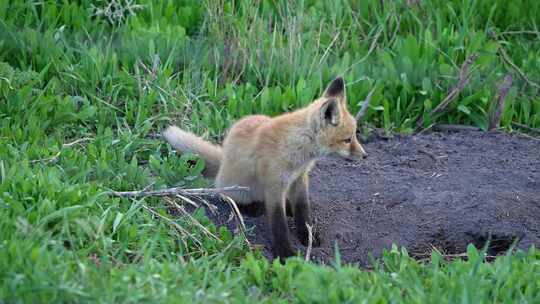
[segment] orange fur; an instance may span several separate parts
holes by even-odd
[[[217,173],[222,160],[222,148],[212,144],[189,132],[182,130],[175,126],[171,126],[163,132],[163,137],[177,150],[183,152],[191,152],[199,155],[205,159],[206,167],[202,174],[208,177],[214,177]]]
[[[285,203],[289,198],[301,238],[302,242],[306,236],[305,224],[311,224],[308,191],[308,174],[316,158],[331,154],[336,154],[349,159],[362,159],[366,154],[356,137],[356,121],[347,109],[344,83],[342,78],[336,78],[328,87],[323,96],[304,108],[272,118],[261,115],[248,116],[234,123],[220,148],[175,127],[171,127],[165,131],[165,138],[178,150],[199,153],[212,168],[207,175],[213,176],[217,164],[219,168],[215,177],[216,187],[235,186],[246,186],[250,188],[249,194],[232,196],[238,204],[243,205],[255,202],[264,202],[266,212],[273,236],[275,253],[283,258],[294,254],[289,240],[285,214]]]

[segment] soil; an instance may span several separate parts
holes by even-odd
[[[327,263],[334,261],[336,243],[339,249],[342,262],[368,266],[372,263],[370,256],[377,258],[394,244],[405,247],[411,256],[421,259],[428,257],[434,248],[445,254],[459,254],[465,252],[469,242],[480,248],[490,239],[487,255],[497,255],[505,253],[515,241],[517,248],[527,250],[531,245],[540,248],[540,141],[513,135],[495,132],[463,131],[450,133],[431,133],[383,140],[379,139],[364,145],[369,157],[363,161],[355,162],[334,158],[320,159],[311,173],[310,191],[315,227],[323,237],[323,245],[312,249],[311,260]],[[245,215],[244,220],[248,230],[248,238],[252,244],[263,246],[265,255],[271,258],[269,235],[263,216],[254,217]],[[209,212],[210,217],[217,225],[225,225],[234,230],[238,230],[226,203],[217,199],[212,201],[218,208],[218,212]],[[306,248],[297,241],[294,231],[294,221],[289,217],[289,225],[295,246],[304,253]]]

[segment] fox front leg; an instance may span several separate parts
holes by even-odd
[[[307,172],[296,179],[290,186],[288,195],[293,211],[298,238],[304,246],[307,246],[309,241],[309,233],[307,225],[313,226],[311,211],[311,205],[309,199],[309,194],[308,190],[309,182]],[[319,246],[321,242],[319,234],[312,230],[313,236],[313,246]]]

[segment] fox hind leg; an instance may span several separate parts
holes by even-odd
[[[240,212],[244,215],[251,217],[257,217],[262,216],[265,212],[264,202],[260,201],[254,201],[248,204],[238,205]]]
[[[286,217],[284,189],[266,189],[265,202],[266,215],[272,237],[272,248],[275,256],[279,257],[281,261],[288,257],[296,255],[296,253],[291,243],[289,235],[289,230]]]
[[[292,217],[294,216],[294,212],[292,204],[290,200],[288,199],[290,198],[286,198],[286,213],[287,217]]]

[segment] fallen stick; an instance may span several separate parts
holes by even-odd
[[[249,187],[233,186],[229,187],[213,188],[186,189],[178,187],[168,188],[156,190],[146,190],[146,189],[135,191],[110,191],[106,194],[119,197],[134,198],[146,197],[150,196],[163,197],[174,196],[179,197],[183,200],[193,205],[195,203],[186,197],[187,196],[214,195],[219,194],[230,206],[238,222],[240,230],[247,244],[251,247],[251,245],[247,237],[246,228],[243,218],[236,204],[227,194],[233,192],[249,192]],[[220,239],[205,228],[181,207],[173,201],[167,199],[167,202],[190,218],[193,219],[196,225],[203,229],[202,230],[216,239],[222,241]],[[183,228],[173,221],[157,213],[153,210],[146,206],[142,205],[143,208],[155,215],[165,220],[181,232],[186,232]]]
[[[253,247],[252,246],[247,237],[247,231],[243,217],[235,201],[231,198],[223,194],[221,194],[221,196],[225,201],[229,203],[230,206],[237,221],[238,226],[241,233],[244,238],[244,239],[249,247]]]
[[[512,126],[513,126],[526,130],[530,132],[534,132],[535,133],[540,134],[540,128],[533,128],[520,123],[515,122],[511,122]]]
[[[473,126],[469,125],[449,124],[434,124],[432,128],[437,131],[479,131],[482,130],[478,127]]]
[[[501,56],[502,60],[513,68],[526,83],[527,84],[537,89],[538,91],[540,88],[540,84],[534,82],[530,80],[524,72],[514,63],[501,45],[499,48],[499,51],[498,51]]]
[[[232,187],[212,188],[186,189],[179,187],[168,188],[156,190],[149,190],[127,191],[111,191],[107,193],[110,195],[120,197],[136,198],[141,197],[154,196],[163,197],[161,196],[190,195],[205,195],[224,194],[238,192],[249,192],[249,187],[231,186]]]
[[[467,253],[449,254],[442,254],[439,252],[442,258],[446,259],[444,260],[464,259],[469,257]],[[417,261],[423,263],[427,263],[431,261],[431,253],[425,255],[427,257],[423,258],[417,259]],[[498,256],[492,255],[484,254],[483,259],[486,261],[491,261],[495,260]]]
[[[359,60],[355,62],[345,69],[342,74],[344,74],[349,71],[354,67],[359,64],[363,62],[369,57],[376,47],[377,46],[377,42],[379,38],[383,31],[383,28],[380,28],[375,35],[375,36],[372,41],[368,50],[367,54],[364,56]],[[389,14],[388,17],[385,22],[390,18]]]
[[[501,41],[497,41],[499,45],[497,52],[504,63],[508,65],[517,72],[520,77],[527,83],[525,84],[540,90],[540,84],[537,83],[530,80],[527,76],[512,60],[506,51]],[[489,36],[495,39],[499,39],[497,38],[508,34],[527,34],[540,35],[540,32],[534,31],[525,30],[523,31],[510,31],[499,33],[493,31],[489,31]]]
[[[438,248],[433,245],[431,245],[432,250],[427,252],[420,253],[416,253],[415,255],[418,262],[429,262],[431,259],[432,252],[436,252],[441,255],[441,257],[445,259],[446,260],[460,259],[469,258],[468,253],[464,252],[465,253],[446,254],[441,252]],[[485,253],[484,252],[483,257],[485,261],[494,260],[498,257],[496,256]]]
[[[184,228],[180,225],[174,221],[167,217],[160,214],[149,207],[143,204],[142,203],[141,207],[149,212],[156,217],[161,219],[173,227],[183,236],[187,236],[191,238],[194,242],[198,244],[199,248],[203,247],[201,242]],[[188,249],[188,245],[186,241],[182,238],[183,243],[186,249],[187,247]]]
[[[470,79],[470,74],[469,70],[470,66],[474,63],[478,56],[479,55],[473,54],[468,57],[462,65],[458,77],[458,82],[439,105],[429,113],[430,118],[431,117],[444,111],[452,101],[454,101],[468,83]],[[420,116],[416,124],[417,128],[421,128],[424,122],[422,116]]]
[[[80,143],[82,142],[94,140],[94,138],[90,138],[84,137],[86,138],[81,138],[69,143],[63,144],[59,151],[54,155],[52,157],[40,159],[32,160],[31,159],[30,163],[42,162],[46,164],[56,161],[59,157],[63,151],[64,148],[67,148]]]
[[[165,197],[165,199],[169,205],[170,205],[183,214],[194,224],[198,227],[206,234],[210,236],[220,242],[224,242],[223,241],[210,231],[196,219],[180,205],[173,200],[169,198]],[[181,197],[182,200],[195,204],[190,199],[184,196]]]
[[[540,137],[536,137],[520,131],[515,130],[511,133],[517,134],[517,135],[531,140],[540,141]]]
[[[499,88],[498,92],[499,92],[496,104],[494,101],[494,111],[490,121],[488,130],[492,130],[497,129],[500,125],[501,118],[505,103],[507,94],[508,94],[511,87],[513,79],[511,75],[507,74],[504,79]]]
[[[375,87],[373,87],[366,97],[360,109],[355,118],[357,122],[357,124],[360,124],[362,121],[367,111],[367,109],[371,101],[372,96],[375,90]]]

